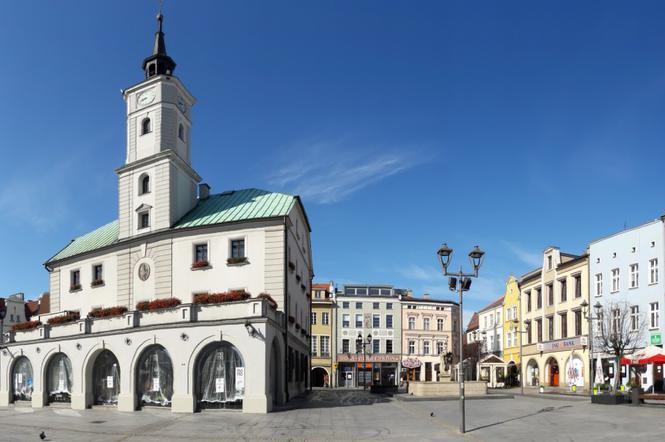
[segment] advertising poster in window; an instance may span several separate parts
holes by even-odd
[[[107,376],[106,379],[106,386],[109,390],[110,389],[114,388],[114,381],[113,376]]]
[[[578,387],[584,387],[583,367],[583,363],[581,359],[576,357],[571,357],[568,362],[566,370],[568,383],[570,386],[574,385]]]
[[[235,372],[235,387],[236,391],[243,390],[244,388],[244,367],[236,367]]]
[[[215,383],[215,393],[224,393],[225,389],[225,382],[223,377],[219,377],[221,378],[216,378]]]

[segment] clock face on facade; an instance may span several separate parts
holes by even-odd
[[[141,106],[144,106],[153,102],[155,98],[156,93],[154,88],[153,88],[142,92],[137,95],[137,104]]]
[[[151,270],[149,265],[146,263],[142,263],[139,267],[138,271],[138,275],[140,280],[145,281],[149,278]]]

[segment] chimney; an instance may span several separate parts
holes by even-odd
[[[50,312],[50,293],[48,292],[43,292],[39,299],[39,314],[51,313]]]
[[[200,184],[199,185],[199,200],[207,200],[210,194],[210,186],[206,183],[202,183]]]

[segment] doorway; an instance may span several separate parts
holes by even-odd
[[[557,362],[555,358],[550,358],[547,364],[548,370],[548,380],[549,386],[553,386],[558,387],[559,385],[559,367]]]

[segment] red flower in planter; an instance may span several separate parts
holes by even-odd
[[[233,258],[228,258],[227,260],[227,264],[238,264],[247,262],[247,258],[245,257],[237,257]]]
[[[192,268],[202,268],[209,267],[209,262],[207,261],[196,261],[192,264]]]
[[[267,293],[262,293],[257,296],[258,299],[265,299],[269,304],[272,308],[277,309],[278,306],[276,301]]]
[[[140,311],[153,311],[158,310],[175,307],[183,303],[177,298],[167,298],[163,299],[159,299],[151,301],[143,301],[136,304],[136,309]]]
[[[95,287],[99,286],[104,285],[104,281],[100,279],[101,280],[96,280],[92,281],[91,286],[91,287]]]
[[[48,324],[52,326],[56,326],[65,324],[77,321],[81,318],[79,312],[68,312],[66,314],[49,318],[47,321]]]
[[[75,284],[70,286],[70,291],[76,291],[81,289],[81,285],[79,284]]]
[[[34,329],[42,325],[43,324],[39,321],[25,321],[27,322],[23,322],[12,325],[11,330],[14,331],[25,331],[29,330]]]
[[[208,294],[198,294],[194,296],[194,304],[215,304],[228,302],[241,301],[251,298],[250,294],[244,291],[231,291],[227,292]]]
[[[128,311],[127,307],[123,306],[114,306],[114,307],[94,309],[88,313],[88,317],[94,318],[98,318],[113,317],[122,315]]]

